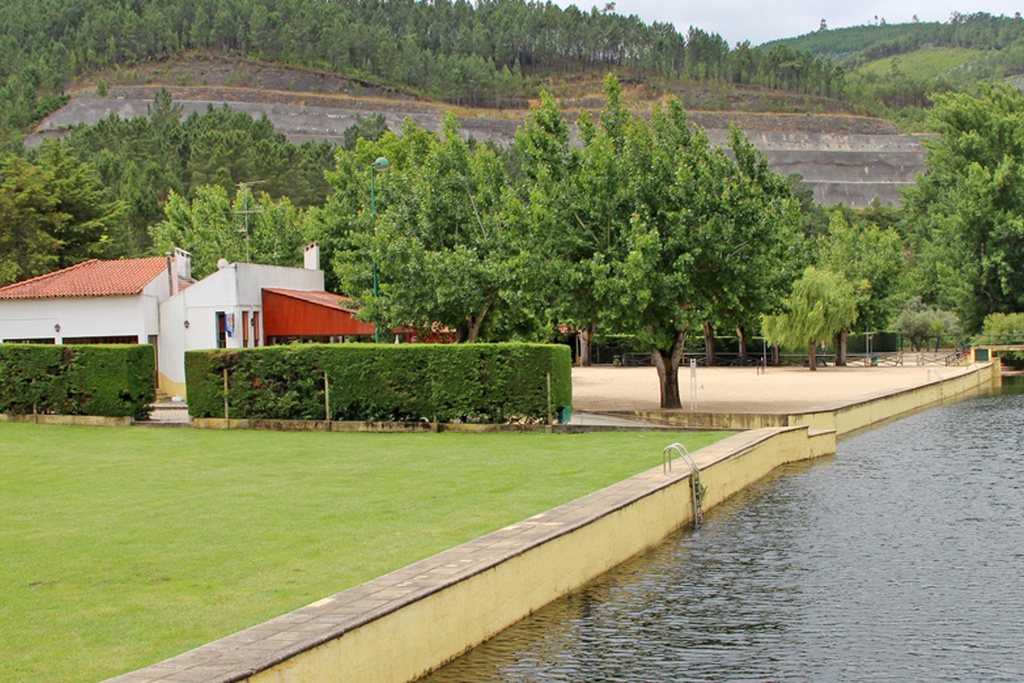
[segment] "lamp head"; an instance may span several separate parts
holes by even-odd
[[[390,168],[390,163],[388,159],[382,156],[377,158],[371,165],[374,170],[379,172],[386,171]]]

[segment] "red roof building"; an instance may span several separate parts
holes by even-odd
[[[360,321],[356,317],[357,311],[346,305],[351,303],[351,299],[324,291],[305,291],[275,288],[262,288],[263,328],[267,344],[284,343],[297,339],[321,341],[339,341],[342,337],[370,336],[374,334],[374,324]]]
[[[102,261],[93,259],[53,272],[20,282],[0,287],[0,299],[41,299],[110,296],[136,296],[158,276],[167,272],[167,259],[163,257],[148,258]]]

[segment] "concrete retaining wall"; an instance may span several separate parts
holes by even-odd
[[[915,182],[917,173],[925,173],[925,151],[920,136],[885,134],[837,134],[790,131],[765,131],[749,130],[748,135],[753,145],[766,154],[773,170],[781,174],[800,173],[819,204],[826,206],[839,203],[856,208],[865,208],[876,198],[883,204],[899,205],[903,201],[898,188]],[[373,110],[336,107],[314,107],[269,103],[191,101],[187,98],[175,97],[184,115],[205,112],[209,103],[217,107],[227,103],[236,111],[247,113],[258,119],[263,114],[295,144],[326,140],[338,145],[343,143],[345,130],[357,122],[357,116],[373,114]],[[151,100],[127,97],[94,98],[77,96],[67,105],[46,117],[25,141],[27,148],[37,148],[45,137],[65,137],[75,124],[94,123],[112,114],[125,118],[147,116]],[[480,141],[508,145],[522,120],[463,118],[461,122],[464,134]],[[442,114],[407,102],[408,111],[382,111],[389,128],[399,134],[408,117],[426,130],[441,132]],[[707,131],[711,143],[722,146],[727,142],[728,129],[711,127]],[[571,134],[575,145],[580,141],[574,125]],[[700,112],[692,114],[693,121],[701,122]]]
[[[854,403],[829,405],[799,414],[775,413],[742,413],[660,412],[640,411],[618,414],[635,416],[656,424],[685,428],[751,429],[805,425],[814,430],[834,430],[839,437],[885,421],[940,404],[945,401],[979,395],[1001,380],[1000,364],[997,360],[989,363],[975,364],[968,371],[948,379],[942,379],[942,370],[935,371],[935,379],[919,387],[867,396]]]
[[[25,415],[0,413],[0,422],[60,425],[74,425],[114,427],[129,426],[135,424],[134,418],[128,417],[112,417],[77,415]]]
[[[659,467],[481,538],[162,663],[111,680],[122,683],[148,681],[241,681],[380,682],[413,680],[475,646],[534,611],[658,543],[693,518],[688,470],[677,462],[672,472]],[[834,452],[834,432],[813,433],[806,427],[746,431],[694,453],[707,489],[706,508],[719,503],[782,464]]]
[[[673,472],[657,468],[303,608],[153,666],[112,679],[121,683],[164,681],[340,682],[401,682],[413,680],[466,651],[548,603],[577,588],[616,565],[662,541],[669,533],[693,521],[688,471],[677,460]],[[787,418],[806,424],[750,429],[693,453],[707,492],[705,508],[715,506],[783,464],[834,453],[837,432],[847,433],[951,398],[976,393],[986,383],[998,380],[997,365],[987,365],[952,380],[873,399],[862,404]]]

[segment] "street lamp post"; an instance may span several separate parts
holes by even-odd
[[[377,215],[375,205],[375,189],[374,184],[375,172],[386,172],[390,167],[390,163],[387,158],[382,156],[377,158],[370,166],[371,174],[371,210],[373,219],[375,238],[377,234]],[[375,244],[373,267],[373,294],[376,305],[379,294],[378,285],[378,269],[376,249],[378,249]],[[380,342],[379,326],[376,320],[374,323],[375,333],[375,344]]]

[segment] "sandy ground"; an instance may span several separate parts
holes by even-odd
[[[695,374],[696,412],[711,413],[783,413],[838,406],[956,376],[967,371],[966,367],[913,366],[903,367],[829,367],[812,372],[805,368],[790,367],[770,368],[761,375],[752,367],[698,367]],[[656,368],[650,367],[629,367],[595,366],[573,368],[573,402],[574,422],[580,423],[579,414],[627,411],[660,411],[659,384]],[[150,418],[153,423],[188,423],[187,409],[183,404],[166,403],[157,405]],[[691,369],[682,367],[679,374],[680,396],[684,411],[691,411]]]
[[[897,367],[829,367],[813,371],[795,367],[769,368],[764,375],[749,367],[696,368],[693,378],[690,368],[681,368],[679,374],[680,396],[684,410],[689,411],[695,386],[696,412],[783,413],[822,407],[833,407],[959,375],[968,371],[967,367],[923,366]],[[658,375],[654,367],[633,368],[599,366],[573,368],[573,410],[584,412],[655,410],[660,408]]]

